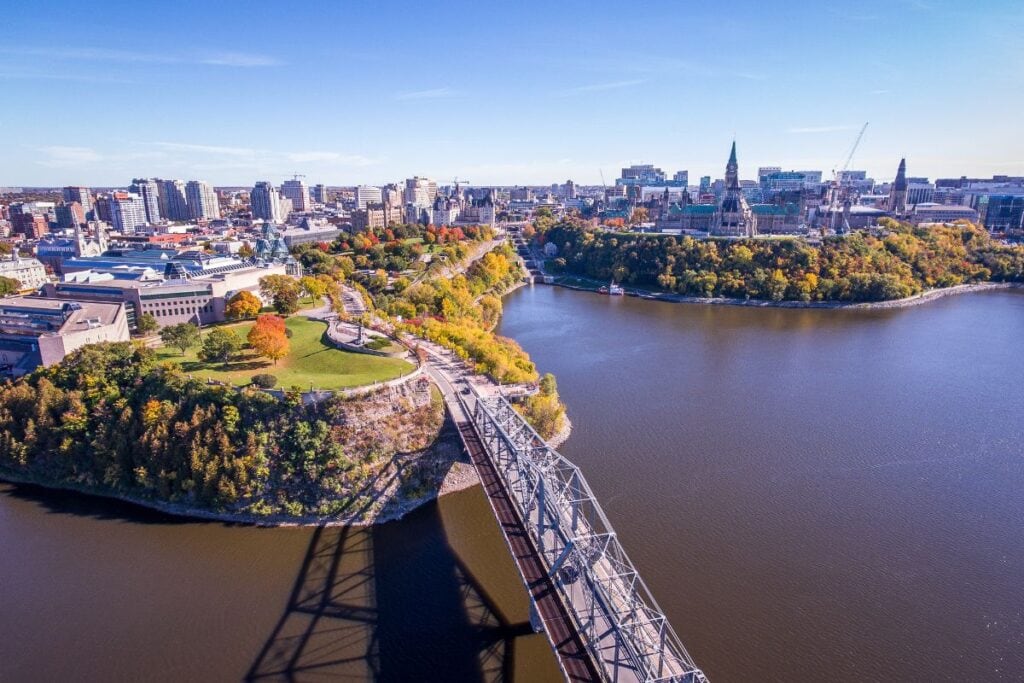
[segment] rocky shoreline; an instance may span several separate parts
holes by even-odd
[[[719,305],[773,308],[824,309],[887,309],[913,306],[947,296],[975,292],[1024,288],[1024,283],[1000,282],[987,282],[958,285],[946,288],[933,289],[905,298],[885,301],[871,302],[817,301],[774,301],[768,300],[686,296],[668,293],[627,289],[624,295],[636,298],[673,303]],[[595,289],[564,283],[554,282],[553,285],[578,291],[596,292]]]
[[[423,496],[408,499],[392,498],[380,513],[337,518],[310,516],[295,516],[282,514],[266,515],[213,511],[186,505],[66,483],[57,483],[6,471],[0,471],[0,482],[76,493],[94,497],[112,499],[172,516],[204,521],[272,528],[285,527],[346,526],[365,527],[398,520],[419,507],[444,495],[461,491],[479,484],[479,478],[473,466],[467,461],[460,460],[453,463],[439,486],[435,486]]]

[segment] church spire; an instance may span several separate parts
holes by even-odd
[[[739,190],[738,169],[738,165],[736,153],[736,144],[734,139],[732,144],[730,156],[726,167],[725,178],[727,189]]]

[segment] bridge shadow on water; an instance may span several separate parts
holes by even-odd
[[[307,681],[315,679],[401,681],[512,681],[516,639],[534,634],[528,622],[510,623],[447,541],[437,503],[422,506],[399,522],[372,527],[320,527],[315,530],[285,610],[249,671],[245,680]]]

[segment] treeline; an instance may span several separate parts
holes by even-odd
[[[390,398],[334,399],[306,408],[297,394],[286,394],[284,401],[257,390],[238,391],[188,378],[176,365],[156,362],[154,351],[128,343],[108,343],[85,346],[52,368],[40,369],[26,378],[0,386],[0,469],[18,478],[180,504],[186,507],[257,515],[328,516],[344,513],[372,498],[376,476],[396,455],[427,447],[436,439],[442,420],[440,405],[402,405],[396,412]],[[401,477],[413,488],[422,487],[415,460],[401,469]]]
[[[559,254],[551,263],[552,270],[644,287],[658,288],[690,296],[806,301],[880,301],[907,297],[929,289],[975,282],[1024,280],[1024,247],[1013,247],[994,242],[983,228],[969,223],[919,228],[887,219],[878,231],[859,231],[846,236],[825,238],[819,247],[800,239],[696,239],[686,236],[626,234],[598,231],[568,219],[538,235],[538,239],[556,244]]]
[[[419,272],[427,269],[428,265],[421,257],[429,253],[435,263],[464,258],[469,243],[491,239],[494,231],[488,226],[476,226],[454,227],[413,224],[394,224],[389,227],[370,230],[352,235],[343,235],[331,243],[309,243],[298,245],[291,251],[302,263],[305,268],[315,274],[342,275],[347,278],[358,270],[382,270],[389,273],[398,273],[409,270]]]
[[[378,301],[379,309],[396,321],[400,316],[402,329],[445,346],[464,359],[473,361],[476,371],[504,383],[532,382],[538,378],[535,366],[515,341],[494,334],[491,330],[500,318],[502,308],[499,296],[524,276],[510,244],[505,244],[494,249],[473,263],[465,273],[449,278],[436,277],[409,285]]]

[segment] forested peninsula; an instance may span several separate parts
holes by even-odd
[[[335,397],[314,405],[304,405],[298,392],[286,392],[284,400],[255,388],[236,389],[189,378],[175,364],[157,362],[155,352],[140,345],[126,342],[91,345],[78,350],[58,365],[38,370],[24,379],[0,386],[0,478],[114,496],[182,513],[207,512],[225,518],[259,522],[331,520],[365,522],[398,512],[390,508],[433,494],[460,453],[442,439],[443,404],[428,384],[409,384],[399,394],[371,392],[356,398]]]
[[[886,219],[877,230],[825,237],[818,245],[801,238],[731,239],[696,239],[686,236],[606,232],[568,218],[536,233],[537,241],[557,247],[557,255],[547,264],[553,273],[576,275],[688,296],[776,302],[876,302],[898,300],[930,290],[971,283],[1024,281],[1024,246],[1010,246],[993,241],[982,227],[964,222],[951,225],[918,227]]]

